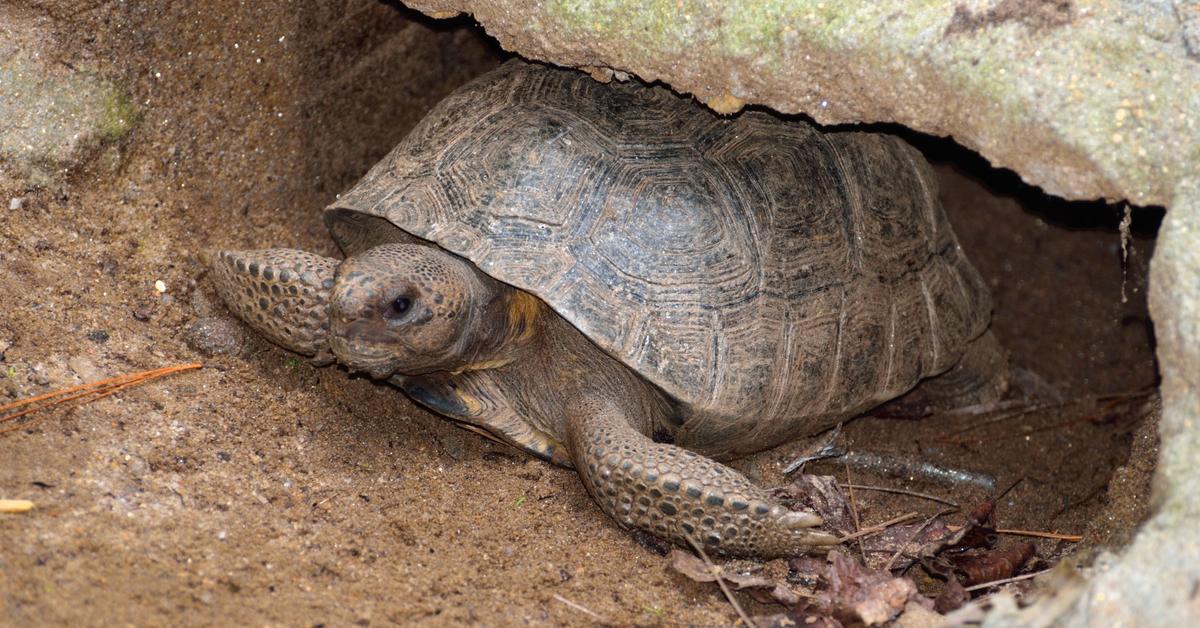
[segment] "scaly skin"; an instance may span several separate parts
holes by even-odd
[[[610,402],[595,398],[582,400],[573,406],[567,420],[568,442],[583,483],[607,514],[625,526],[638,528],[686,546],[689,539],[716,553],[771,558],[798,555],[812,546],[837,544],[835,536],[812,529],[823,521],[812,513],[791,511],[733,469],[678,446],[657,443],[637,432]]]
[[[822,521],[814,514],[789,510],[736,471],[681,447],[653,442],[648,435],[672,423],[670,404],[659,391],[627,367],[603,353],[584,336],[534,298],[486,276],[467,263],[435,248],[408,244],[384,244],[340,263],[299,251],[271,250],[219,253],[213,263],[213,279],[226,303],[238,316],[275,343],[302,354],[320,357],[334,353],[341,364],[414,389],[421,403],[466,423],[484,428],[551,461],[571,462],[603,510],[623,525],[635,527],[684,545],[693,540],[715,553],[767,557],[797,555],[816,545],[836,544],[835,536],[811,529]],[[399,294],[410,300],[411,316],[383,317]],[[559,459],[559,442],[570,452]],[[471,324],[454,332],[456,323],[467,321]]]
[[[329,303],[338,261],[301,251],[285,249],[265,249],[250,251],[222,251],[215,255],[212,264],[213,282],[226,305],[241,319],[271,341],[290,350],[313,358],[316,363],[327,363],[333,360],[329,348]]]

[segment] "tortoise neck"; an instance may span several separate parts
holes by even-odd
[[[467,326],[473,330],[470,346],[464,353],[464,365],[453,372],[457,373],[499,368],[520,360],[534,347],[541,320],[547,313],[548,308],[534,296],[496,281],[489,279],[492,296],[474,315],[476,319]]]
[[[534,326],[514,335],[520,348],[520,357],[501,370],[519,413],[545,431],[560,439],[566,439],[566,408],[579,399],[609,399],[633,429],[649,437],[660,435],[671,429],[671,405],[659,390],[617,359],[605,353],[570,323],[538,300],[540,308],[530,323]]]

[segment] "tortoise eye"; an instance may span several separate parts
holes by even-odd
[[[412,299],[407,296],[398,296],[389,305],[387,310],[384,314],[385,318],[395,320],[403,317],[411,309],[412,303]]]

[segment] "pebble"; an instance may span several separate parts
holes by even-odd
[[[15,197],[10,200],[9,205],[9,210],[19,210],[22,208],[24,199],[21,197]]]
[[[249,338],[244,328],[238,323],[228,318],[222,317],[201,317],[188,324],[185,333],[185,341],[188,346],[206,356],[223,355],[235,355],[243,353],[248,346]]]
[[[136,307],[132,310],[132,314],[135,319],[142,322],[145,322],[150,320],[154,308],[152,304],[143,304]]]
[[[50,379],[43,364],[39,363],[32,366],[30,371],[29,380],[38,385],[47,385],[50,383]]]
[[[212,300],[205,294],[203,290],[196,290],[191,293],[191,306],[195,314],[199,317],[207,317],[214,316],[217,312],[217,308],[215,308]]]
[[[102,344],[107,342],[110,338],[110,334],[105,330],[94,330],[87,333],[87,338],[94,342]]]
[[[93,361],[84,356],[73,356],[68,361],[68,365],[71,369],[83,382],[88,383],[98,381],[104,379],[105,375],[96,365]]]
[[[155,281],[154,286],[156,291],[160,293],[164,293],[167,291],[167,287],[166,282],[160,279]]]
[[[0,373],[0,393],[10,398],[17,398],[22,396],[22,392],[21,388],[13,377],[8,377],[7,369],[2,373]]]

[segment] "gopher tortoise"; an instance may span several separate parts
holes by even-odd
[[[235,314],[279,346],[396,384],[417,402],[470,428],[577,471],[586,489],[615,521],[682,543],[690,540],[718,553],[767,557],[790,555],[834,541],[813,513],[793,511],[718,460],[757,451],[827,428],[909,391],[926,377],[928,398],[952,403],[994,397],[1002,386],[1002,357],[989,329],[990,299],[982,279],[964,256],[937,200],[935,178],[918,152],[895,137],[861,132],[827,132],[757,111],[725,119],[663,88],[627,83],[603,84],[576,72],[511,61],[458,90],[434,108],[391,153],[324,213],[325,223],[346,258],[341,261],[292,250],[223,251],[213,256],[212,281]]]

